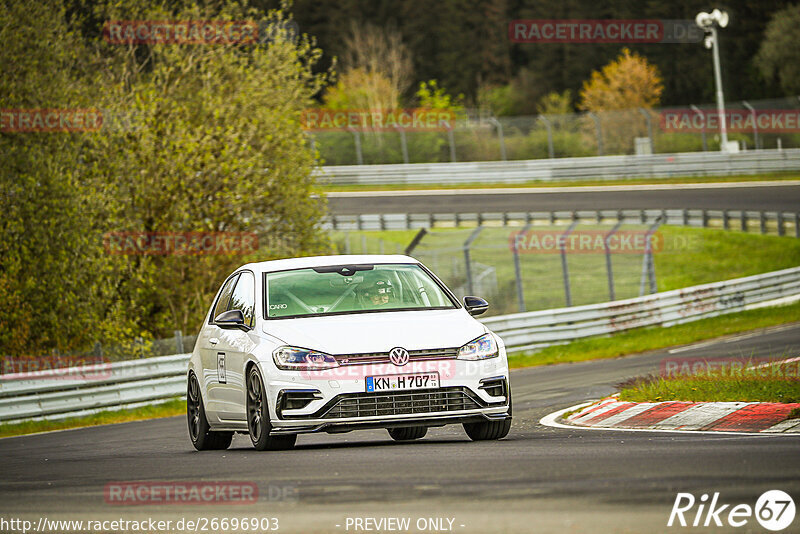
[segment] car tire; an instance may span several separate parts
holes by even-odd
[[[491,440],[498,440],[507,436],[510,430],[511,425],[512,405],[509,387],[509,401],[508,418],[501,421],[490,421],[475,423],[463,423],[463,427],[467,435],[472,441]]]
[[[199,384],[194,373],[189,373],[187,388],[187,419],[190,438],[194,447],[199,451],[206,450],[222,450],[226,449],[230,446],[233,436],[233,432],[211,431],[206,417]]]
[[[247,413],[248,431],[252,442],[255,449],[260,451],[271,450],[284,450],[293,448],[297,438],[296,434],[276,436],[270,435],[271,427],[269,420],[269,412],[262,378],[257,367],[253,366],[248,373],[246,394],[247,398]]]
[[[423,426],[416,427],[399,427],[386,429],[393,440],[398,441],[407,441],[419,439],[426,435],[428,428]]]

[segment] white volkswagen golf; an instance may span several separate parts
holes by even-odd
[[[404,255],[351,255],[288,259],[243,265],[224,281],[204,322],[188,365],[187,412],[190,438],[196,450],[228,448],[234,432],[249,433],[256,450],[292,448],[299,433],[320,432],[336,433],[369,428],[386,428],[394,440],[421,439],[430,427],[460,422],[472,440],[500,439],[508,434],[511,423],[511,401],[506,351],[501,339],[472,317],[483,313],[488,307],[486,300],[467,296],[461,304],[449,289],[419,261]]]

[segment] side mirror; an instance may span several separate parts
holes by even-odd
[[[466,309],[470,315],[475,316],[480,315],[487,311],[489,304],[487,301],[479,297],[471,296],[464,296],[464,305]]]
[[[244,316],[242,310],[234,309],[223,312],[214,319],[215,324],[216,324],[222,328],[241,328],[248,331],[251,328],[245,324]]]

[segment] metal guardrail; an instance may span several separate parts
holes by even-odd
[[[323,183],[338,185],[424,184],[511,183],[622,179],[631,178],[665,178],[683,176],[709,176],[754,174],[800,170],[800,149],[770,149],[746,151],[735,153],[707,152],[646,155],[605,156],[525,160],[450,163],[364,165],[322,166],[316,174]]]
[[[482,322],[502,337],[507,347],[517,351],[543,347],[597,335],[606,335],[644,326],[669,326],[744,310],[754,304],[800,295],[800,267],[765,274],[696,286],[617,301],[559,309],[538,311],[487,318]]]
[[[187,369],[189,354],[174,355],[70,368],[66,374],[63,370],[50,370],[28,373],[23,380],[0,376],[0,422],[38,418],[58,418],[71,417],[106,409],[117,409],[177,397],[185,394]]]
[[[532,312],[487,318],[483,322],[501,336],[509,349],[516,351],[537,348],[591,336],[609,334],[645,326],[668,326],[743,310],[753,305],[788,297],[800,296],[800,267],[763,274],[648,295],[636,298],[598,304]],[[54,371],[39,371],[23,381],[0,376],[0,422],[12,422],[30,419],[72,417],[106,409],[114,409],[155,402],[184,395],[188,353],[161,357],[76,368],[71,371],[99,377],[94,379],[68,380],[54,377]]]
[[[669,225],[699,227],[717,227],[728,230],[733,228],[745,231],[757,230],[764,235],[772,230],[778,235],[793,235],[800,238],[800,212],[776,212],[737,210],[675,209],[623,209],[619,210],[592,210],[543,212],[419,213],[343,215],[331,215],[325,221],[323,227],[328,230],[348,231],[367,230],[403,230],[428,228],[490,225],[501,226],[531,224],[553,224],[577,221],[585,223],[601,223],[618,222],[642,224],[652,224],[657,220]]]

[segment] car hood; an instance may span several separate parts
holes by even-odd
[[[487,332],[486,328],[462,309],[449,310],[436,310],[369,313],[263,321],[263,329],[266,334],[276,337],[289,345],[316,350],[335,355],[374,352],[387,352],[396,346],[411,350],[459,347]]]

